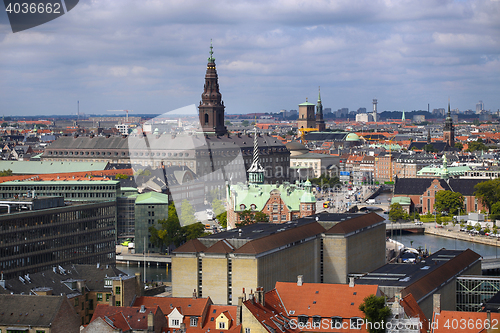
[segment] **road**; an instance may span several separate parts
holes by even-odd
[[[327,192],[318,193],[317,195],[316,212],[326,211],[330,213],[342,213],[347,211],[351,207],[357,203],[355,201],[362,202],[374,192],[375,187],[371,185],[356,186],[344,186],[334,188],[331,192],[325,191]],[[330,201],[330,207],[325,209],[323,205],[325,201]],[[349,191],[349,187],[353,188]]]

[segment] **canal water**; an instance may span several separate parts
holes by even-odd
[[[472,242],[426,234],[425,235],[415,234],[404,234],[401,236],[395,229],[392,238],[402,243],[407,247],[427,249],[431,254],[442,248],[453,250],[455,249],[460,250],[464,250],[469,248],[485,258],[494,258],[500,256],[500,250],[495,246],[480,244]],[[389,200],[393,197],[392,193],[382,193],[376,197],[376,200],[384,203],[389,203]]]
[[[155,263],[150,266],[146,266],[146,282],[171,282],[171,269],[164,266],[157,267]],[[116,268],[120,270],[129,275],[135,275],[136,272],[141,273],[141,278],[144,279],[144,267],[138,267],[136,263],[128,266],[125,264],[117,263]]]

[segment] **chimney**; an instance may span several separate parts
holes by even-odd
[[[349,287],[351,287],[351,288],[355,286],[354,277],[349,277]]]
[[[261,292],[260,301],[262,306],[265,306],[265,294],[264,289],[262,286],[261,289],[260,294]]]
[[[196,289],[193,289],[193,294],[192,298],[195,299],[197,299],[197,296]]]
[[[441,311],[441,304],[440,294],[434,294],[433,297],[433,312],[439,314]]]
[[[243,297],[241,296],[239,297],[238,298],[237,310],[236,315],[236,326],[240,325],[241,324],[242,316],[242,309]]]
[[[109,306],[115,306],[115,295],[112,294],[110,298],[109,299]]]
[[[251,300],[252,304],[255,304],[254,294],[253,293],[252,288],[249,295],[249,299]]]
[[[303,275],[298,275],[297,278],[297,286],[302,286],[303,282]]]
[[[135,274],[135,292],[137,296],[138,297],[143,296],[143,290],[144,290],[141,278],[141,273],[137,272]]]
[[[487,310],[487,319],[488,323],[491,323],[491,311],[489,310]]]
[[[261,303],[261,296],[260,287],[257,287],[255,293],[255,299],[256,297],[255,301],[259,304]]]
[[[185,323],[181,323],[180,325],[180,329],[179,332],[183,333],[187,332],[186,331]]]
[[[243,294],[242,292],[243,301],[246,301],[247,300],[245,290],[245,288],[243,288]]]
[[[150,332],[154,332],[154,317],[152,312],[151,310],[148,314],[147,319],[148,331]]]

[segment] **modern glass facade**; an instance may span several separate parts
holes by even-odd
[[[67,201],[103,201],[116,199],[120,194],[120,182],[108,180],[106,181],[90,181],[24,181],[20,182],[16,181],[6,182],[0,184],[0,199],[12,198],[16,196],[24,196],[28,194],[33,195],[33,191],[36,196],[61,196]]]
[[[456,288],[457,306],[456,310],[458,311],[479,312],[481,309],[481,305],[489,300],[500,291],[500,277],[484,276],[458,276],[456,282]]]
[[[106,202],[74,204],[55,208],[15,213],[0,216],[0,269],[4,274],[5,278],[11,278],[17,276],[49,269],[55,266],[69,264],[115,264],[115,254],[116,218],[117,213],[116,200]]]

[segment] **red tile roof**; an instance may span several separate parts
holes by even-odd
[[[427,318],[416,301],[412,294],[408,294],[408,295],[402,298],[399,304],[404,308],[405,312],[409,317],[414,318],[419,318],[421,325],[421,330],[420,328],[421,333],[426,333],[429,326],[429,322]]]
[[[147,330],[147,317],[150,312],[156,314],[160,307],[156,306],[146,306],[144,312],[141,312],[141,307],[122,307],[110,306],[106,304],[98,304],[95,310],[91,321],[95,320],[99,317],[103,318],[107,324],[114,328],[118,328],[124,331],[127,331],[131,329],[136,330]]]
[[[337,316],[344,318],[358,317],[363,318],[364,314],[359,310],[359,306],[367,296],[379,294],[378,285],[356,285],[352,287],[346,284],[334,284],[304,283],[299,287],[297,283],[283,282],[277,282],[275,288],[279,297],[282,301],[283,305],[289,316],[294,316],[305,315],[310,317],[315,316],[319,316],[327,318]]]
[[[204,312],[212,302],[210,298],[198,298],[176,297],[161,297],[143,296],[137,298],[134,303],[134,306],[139,306],[144,305],[147,307],[159,306],[162,311],[166,316],[171,313],[174,308],[178,308],[179,312],[185,316],[202,316]]]
[[[487,322],[487,312],[472,312],[450,311],[442,311],[439,313],[434,313],[432,328],[431,333],[458,332],[464,333],[493,332],[500,332],[500,313],[491,313],[491,325],[490,323],[491,330],[485,330],[484,327]]]

